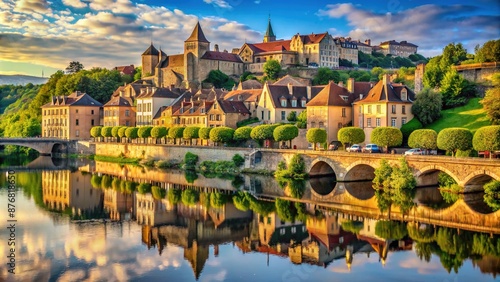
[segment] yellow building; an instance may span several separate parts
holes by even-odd
[[[94,126],[102,125],[101,119],[102,117],[101,108],[102,110],[102,104],[94,99],[88,94],[77,91],[67,96],[53,96],[50,102],[41,107],[42,115],[42,137],[53,137],[65,139],[90,139],[90,129]]]
[[[335,41],[340,50],[339,54],[339,58],[342,59],[347,60],[354,64],[358,64],[358,49],[357,42],[356,42],[350,39],[352,38],[336,37]]]
[[[249,118],[251,113],[245,105],[243,101],[239,101],[225,100],[219,99],[214,102],[207,112],[207,127],[217,127],[224,126],[236,129],[237,127],[237,122],[244,120]]]
[[[418,46],[412,43],[405,41],[398,42],[394,40],[389,40],[391,41],[387,41],[380,43],[379,47],[381,51],[384,55],[390,54],[394,56],[404,57],[408,57],[413,54],[416,54]]]
[[[334,68],[339,67],[339,49],[333,37],[327,32],[326,33],[303,35],[297,34],[292,37],[290,44],[290,50],[297,52],[298,58],[298,64],[307,65],[314,63],[321,67],[327,67]]]
[[[404,124],[412,119],[413,115],[411,111],[412,106],[415,95],[411,89],[404,85],[390,82],[390,75],[384,75],[382,79],[371,89],[367,95],[358,100],[353,103],[353,110],[354,114],[353,125],[362,128],[365,132],[365,143],[369,143],[371,134],[374,128],[379,127],[385,127],[389,126],[399,128]]]

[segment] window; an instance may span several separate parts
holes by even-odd
[[[302,99],[301,104],[302,107],[306,107],[306,99]]]
[[[285,111],[281,111],[281,120],[285,120],[286,118],[286,112]]]
[[[216,120],[219,121],[221,121],[221,115],[219,114],[216,115]]]
[[[138,111],[141,112],[142,112],[142,104],[138,104]]]
[[[261,114],[261,119],[264,120],[264,111],[262,111]]]
[[[213,106],[214,109],[217,109],[217,103],[214,103]]]
[[[367,118],[367,127],[371,127],[372,126],[371,123],[371,118]]]
[[[79,119],[76,119],[76,126],[80,125],[79,124]]]
[[[270,110],[268,113],[268,120],[270,120],[271,114]]]
[[[291,101],[292,107],[297,107],[297,99],[296,101],[295,99]]]
[[[408,97],[407,96],[407,90],[405,89],[404,88],[401,92],[401,100],[406,101]]]
[[[78,137],[79,137],[79,130],[76,130],[75,132],[75,136]]]
[[[79,112],[79,110],[77,108],[76,111],[77,115]]]
[[[392,105],[392,114],[396,114],[396,105]]]
[[[127,120],[125,123],[126,126],[130,126],[130,121]],[[163,125],[163,121],[162,119],[162,123]]]
[[[402,109],[402,114],[406,114],[406,108],[403,104]]]
[[[287,106],[287,102],[286,99],[283,98],[279,101],[281,101],[281,105],[282,107],[286,107]]]
[[[91,125],[94,126],[94,119],[91,120]]]
[[[267,217],[267,224],[271,224],[271,217]]]
[[[372,113],[371,105],[368,105],[367,108],[367,113],[371,113],[370,114]]]
[[[130,110],[125,110],[125,116],[128,117],[130,116]]]
[[[342,117],[346,117],[346,108],[342,108]]]
[[[392,117],[394,118],[391,118],[391,125],[392,127],[396,127],[396,118]]]
[[[407,120],[406,117],[403,117],[402,120],[402,125],[406,124]]]
[[[311,122],[311,128],[315,128],[315,124],[316,126],[315,122]]]
[[[324,122],[319,122],[319,128],[324,128]]]
[[[94,114],[94,110],[91,110],[91,114],[93,115]]]
[[[376,107],[377,111],[377,114],[380,114],[381,112],[381,105],[377,105]]]
[[[294,225],[291,229],[291,233],[294,234],[296,233],[296,228]]]
[[[285,228],[281,228],[280,231],[280,235],[285,235],[286,231]]]
[[[376,118],[376,127],[380,127],[381,121],[381,119],[380,118]]]

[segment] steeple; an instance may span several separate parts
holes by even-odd
[[[268,23],[268,24],[265,36],[264,37],[263,42],[271,42],[276,40],[276,37],[274,33],[271,24],[271,20],[269,16]]]
[[[158,51],[154,46],[152,42],[151,43],[151,44],[147,50],[141,55],[145,56],[143,55],[149,55],[158,56]]]
[[[204,34],[198,21],[192,32],[190,36],[185,42],[196,41],[200,42],[204,42],[209,43]]]

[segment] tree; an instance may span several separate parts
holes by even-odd
[[[500,124],[500,73],[497,73],[492,76],[492,82],[494,87],[486,91],[485,96],[480,102],[483,106],[484,110],[486,111],[487,117],[491,120],[492,124]]]
[[[234,85],[235,83],[233,79],[232,79],[227,75],[221,71],[219,70],[211,70],[208,75],[206,79],[203,82],[211,83],[215,88],[222,88],[231,89]]]
[[[209,134],[210,138],[211,141],[214,142],[218,143],[219,142],[223,143],[230,142],[233,138],[234,132],[235,130],[231,128],[227,127],[216,127],[211,130]]]
[[[21,136],[24,137],[31,137],[41,135],[41,123],[37,120],[34,118],[29,118],[23,123],[23,127],[21,132]]]
[[[112,127],[110,126],[104,126],[101,130],[101,135],[104,137],[112,137]]]
[[[211,129],[212,131],[212,127],[201,127],[199,131],[199,138],[203,140],[209,140],[210,138],[210,134],[209,136]],[[203,146],[203,141],[202,144]]]
[[[257,126],[253,128],[250,134],[250,137],[254,140],[259,141],[272,139],[274,138],[273,134],[274,130],[278,125],[271,125],[263,124]]]
[[[118,131],[118,135],[121,141],[121,138],[126,137],[126,130],[129,128],[126,126],[122,126]]]
[[[403,137],[402,132],[398,128],[392,127],[377,127],[372,131],[370,139],[372,143],[384,148],[387,153],[388,147],[397,146],[401,145]]]
[[[296,111],[291,111],[287,116],[287,120],[290,122],[296,122],[297,120],[297,115]]]
[[[452,152],[452,156],[455,156],[456,151],[459,150],[463,151],[468,150],[472,147],[472,140],[473,136],[470,130],[465,128],[446,128],[439,132],[437,139],[437,145],[439,149],[446,150]]]
[[[185,127],[173,127],[169,129],[168,134],[169,138],[172,138],[174,140],[174,144],[176,144],[176,140],[183,137],[183,134]]]
[[[150,126],[143,126],[138,129],[138,136],[139,138],[143,138],[143,141],[145,141],[145,139],[151,137],[151,133],[152,127]]]
[[[120,126],[116,126],[112,127],[112,137],[117,138],[119,137],[119,133],[118,135],[119,129],[122,127]]]
[[[364,130],[358,127],[344,127],[339,130],[337,136],[338,140],[344,145],[345,148],[348,144],[353,144],[360,143],[364,142],[365,138],[365,135]]]
[[[420,129],[413,131],[410,135],[408,139],[408,145],[412,148],[420,148],[428,150],[437,149],[437,134],[434,130],[430,129]]]
[[[500,150],[500,125],[494,125],[492,126],[487,126],[479,128],[475,133],[473,137],[472,142],[474,150],[479,151],[495,151]],[[492,158],[492,154],[490,154],[490,158]]]
[[[70,74],[79,72],[80,71],[84,69],[84,67],[80,62],[76,61],[73,61],[69,63],[68,67],[65,68],[66,73],[70,73]]]
[[[160,126],[156,126],[152,128],[151,133],[151,137],[156,139],[157,140],[159,138],[164,138],[168,133],[168,129],[165,127]]]
[[[247,197],[246,192],[242,191],[239,191],[234,194],[232,199],[233,201],[234,206],[239,210],[243,211],[247,211],[250,207],[250,202]]]
[[[373,182],[373,188],[377,190],[378,189],[390,188],[390,177],[392,174],[393,169],[385,159],[381,159],[379,167],[375,168],[374,174],[375,176],[372,182]]]
[[[177,189],[172,188],[168,190],[167,195],[167,200],[168,200],[170,204],[174,205],[180,202],[181,201],[181,197],[182,191],[183,190]]]
[[[282,221],[289,222],[294,222],[297,215],[297,211],[294,204],[290,201],[277,198],[275,201],[276,211],[279,217]]]
[[[142,78],[142,67],[140,66],[138,67],[137,68],[136,66],[134,75],[133,79],[134,81],[138,80]]]
[[[190,143],[191,146],[192,144],[192,139],[198,139],[199,137],[199,133],[200,127],[194,126],[188,126],[183,132],[183,138],[185,139],[189,139]]]
[[[442,57],[441,55],[433,58],[429,60],[425,67],[425,71],[423,79],[423,83],[425,87],[433,89],[439,87],[441,82],[444,75],[445,70],[442,69],[440,63]]]
[[[246,126],[242,126],[244,127],[237,128],[234,133],[234,135],[233,137],[235,141],[245,141],[250,139],[250,134],[252,130],[252,127]]]
[[[271,60],[266,61],[266,62],[263,67],[264,72],[267,77],[273,80],[276,79],[281,71],[281,67],[280,63],[276,60],[271,59]]]
[[[182,190],[181,197],[182,203],[187,206],[192,206],[199,202],[199,192],[192,189],[187,189],[183,191]]]
[[[432,123],[437,120],[441,117],[442,102],[442,98],[441,94],[429,88],[424,88],[421,92],[416,95],[416,100],[413,104],[411,111],[420,122],[424,126]]]
[[[307,127],[307,110],[308,109],[304,110],[298,115],[297,120],[297,124],[296,122],[297,127],[303,129]]]
[[[325,129],[316,128],[312,128],[308,130],[306,134],[306,138],[308,142],[313,144],[313,149],[316,150],[316,144],[319,143],[325,143],[327,138],[327,134]]]
[[[400,129],[403,135],[403,145],[407,145],[408,143],[408,139],[411,133],[415,131],[415,130],[422,129],[423,127],[422,123],[415,117],[408,122],[402,125]]]
[[[126,129],[125,133],[126,137],[130,139],[134,139],[138,138],[138,128],[136,127],[130,127]]]
[[[486,42],[481,46],[477,45],[475,48],[475,61],[480,63],[485,62],[499,62],[500,60],[500,39],[496,39],[498,40],[491,40]]]
[[[289,148],[292,148],[292,140],[297,137],[299,132],[298,128],[294,125],[288,125],[283,125],[279,126],[274,129],[273,134],[274,140],[279,142],[282,141],[290,141],[290,145]]]
[[[226,195],[218,192],[214,192],[210,194],[210,204],[212,207],[219,208],[223,207],[226,203],[227,203],[228,199]]]
[[[314,76],[313,81],[313,85],[325,85],[329,83],[329,81],[333,81],[336,83],[338,83],[340,79],[340,75],[338,72],[331,69],[327,67],[319,67],[318,70],[317,74]]]
[[[468,85],[467,81],[461,76],[457,72],[455,68],[449,68],[445,74],[441,83],[440,92],[442,96],[443,104],[443,108],[452,108],[466,103],[466,97],[465,92]]]
[[[102,136],[101,134],[102,126],[95,126],[91,128],[90,133],[92,137],[97,138]]]
[[[449,43],[443,50],[443,56],[442,54],[441,64],[443,69],[451,65],[457,65],[461,62],[467,59],[467,50],[463,47],[462,43]]]
[[[495,211],[500,210],[500,181],[496,180],[493,180],[484,185],[484,187],[485,193],[483,197],[485,202]]]
[[[161,188],[158,186],[152,186],[151,188],[151,192],[154,199],[159,200],[164,199],[166,196],[166,190]]]
[[[245,160],[246,159],[239,154],[235,154],[232,158],[232,160],[236,167],[239,167],[244,164]]]

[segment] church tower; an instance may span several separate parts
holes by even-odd
[[[265,42],[269,42],[276,41],[276,37],[274,33],[271,25],[271,21],[269,17],[267,29],[264,37],[263,40],[264,44]]]
[[[141,57],[142,59],[142,77],[150,76],[155,75],[155,68],[159,61],[159,51],[153,46],[153,42],[151,44],[147,50],[143,53]]]
[[[201,57],[205,54],[205,52],[210,50],[210,42],[206,38],[198,21],[189,38],[185,41],[184,48],[184,83],[186,88],[191,88],[196,89],[204,78],[200,78],[199,75],[200,71],[199,66]]]

